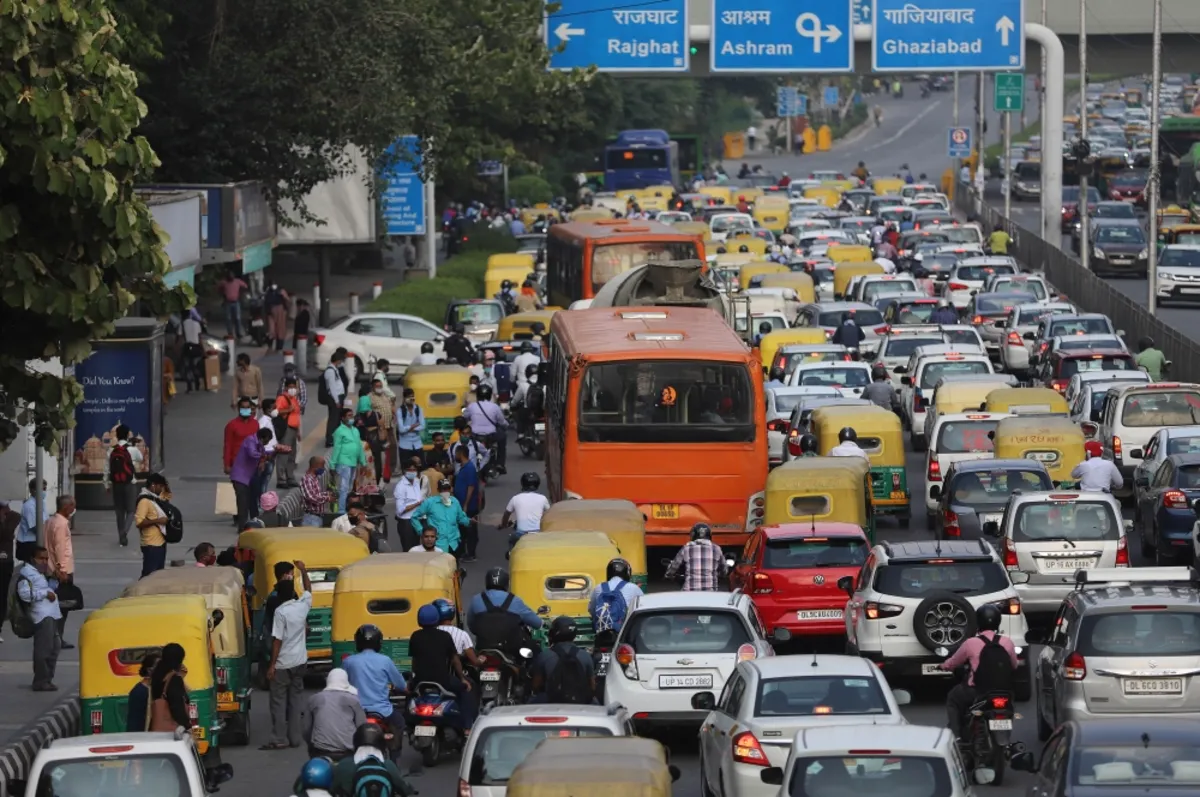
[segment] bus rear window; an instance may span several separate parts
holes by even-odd
[[[668,155],[667,150],[663,149],[641,148],[643,149],[611,149],[606,154],[606,170],[637,169],[667,169]]]
[[[690,259],[698,259],[699,254],[695,243],[690,241],[684,242],[661,241],[653,242],[596,244],[594,252],[591,267],[593,291],[597,291],[613,278],[637,266],[644,265],[648,263]]]

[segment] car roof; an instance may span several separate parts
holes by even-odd
[[[1120,349],[1104,347],[1082,350],[1067,350],[1059,349],[1054,352],[1052,356],[1059,360],[1078,360],[1111,357],[1127,357],[1132,359],[1132,355],[1127,351]]]
[[[950,465],[956,473],[971,472],[979,472],[1010,469],[1017,470],[1045,470],[1044,466],[1034,460],[1022,458],[991,458],[993,459],[965,460],[955,462]]]
[[[875,547],[882,547],[890,562],[902,562],[906,560],[924,560],[932,557],[941,558],[969,557],[976,558],[983,556],[998,560],[995,550],[984,540],[925,540],[894,543],[884,542]]]
[[[427,326],[434,326],[424,319],[414,315],[389,312],[373,312],[368,311],[346,316],[334,323],[342,324],[365,318],[381,318],[416,321]],[[449,304],[499,304],[497,300],[475,299],[452,299]]]
[[[1100,313],[1076,313],[1072,314],[1059,314],[1052,317],[1053,323],[1058,323],[1081,320],[1103,319],[1109,321],[1111,326],[1111,320],[1107,315]]]
[[[910,752],[923,754],[949,743],[952,737],[948,728],[905,724],[901,725],[873,725],[866,734],[862,726],[828,726],[810,727],[800,730],[793,741],[793,756],[796,750],[802,749],[810,753],[826,750],[840,752],[868,748],[872,750],[887,749],[889,753]]]
[[[797,364],[796,371],[808,369],[828,369],[832,368],[837,369],[849,369],[870,370],[872,364],[861,361],[831,360],[833,361],[809,362]]]
[[[667,592],[645,594],[634,599],[633,610],[685,608],[735,609],[745,597],[742,593],[734,593],[699,591],[671,591]]]
[[[831,302],[818,302],[807,305],[805,309],[812,308],[816,308],[820,312],[846,311],[849,310],[868,310],[875,311],[878,309],[869,304],[861,302],[837,301]]]
[[[878,666],[863,657],[834,654],[794,654],[753,659],[743,663],[742,666],[755,671],[761,679],[816,676],[841,675],[855,676],[860,675],[874,677]]]
[[[1159,431],[1167,432],[1167,440],[1178,436],[1181,437],[1187,435],[1195,435],[1200,434],[1200,423],[1193,425],[1177,426],[1165,427]]]
[[[1014,503],[1043,503],[1058,500],[1076,500],[1119,504],[1118,499],[1114,498],[1110,493],[1102,492],[1074,490],[1062,490],[1056,489],[1051,491],[1042,491],[1014,494],[1011,498]],[[1200,455],[1196,455],[1199,462]]]
[[[150,745],[159,746],[168,746],[187,745],[186,738],[177,738],[173,732],[129,732],[125,733],[107,733],[100,736],[92,735],[52,739],[48,746],[56,751],[74,749],[85,750],[90,747],[123,745],[134,745],[145,748]],[[130,752],[138,753],[136,749]]]
[[[830,395],[832,394],[816,393],[813,392],[813,386],[768,386],[765,390],[776,395]],[[834,388],[829,389],[834,390]]]

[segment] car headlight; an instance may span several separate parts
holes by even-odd
[[[1173,281],[1173,274],[1159,270],[1157,272],[1157,278],[1160,282],[1165,281]]]
[[[1096,259],[1102,260],[1106,260],[1106,256],[1103,250],[1099,249],[1095,249],[1093,254]]]
[[[1148,258],[1148,248],[1144,248],[1138,255],[1138,259],[1144,259]]]

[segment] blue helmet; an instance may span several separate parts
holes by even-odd
[[[302,786],[306,789],[323,789],[328,790],[332,787],[333,773],[333,768],[329,760],[325,758],[313,758],[304,765],[301,775]]]
[[[456,613],[455,607],[450,601],[444,598],[437,598],[432,605],[437,609],[440,622],[445,623],[453,621]]]
[[[418,612],[417,619],[419,626],[423,628],[436,627],[440,621],[440,616],[438,608],[432,604],[428,604],[421,607]]]

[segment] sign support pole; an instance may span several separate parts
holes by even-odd
[[[1039,119],[1044,130],[1047,122],[1047,59],[1043,56],[1040,65],[1039,100]],[[1039,210],[1040,220],[1039,229],[1044,231],[1047,227],[1046,204],[1042,203]],[[1043,27],[1047,25],[1048,9],[1048,0],[1041,0],[1041,18],[1040,23]],[[1043,146],[1043,153],[1046,151]]]
[[[960,73],[956,70],[953,74],[953,124],[956,128],[960,126]],[[952,168],[953,172],[952,181],[958,191],[959,174],[961,167],[961,159],[952,159]]]
[[[1148,194],[1149,225],[1147,271],[1148,287],[1147,308],[1151,315],[1155,314],[1157,305],[1158,229],[1157,215],[1160,202],[1161,181],[1160,164],[1159,133],[1161,121],[1158,98],[1162,79],[1161,55],[1162,49],[1162,0],[1154,0],[1153,33],[1152,85],[1150,89],[1151,123],[1151,160],[1150,177],[1147,188]]]
[[[429,279],[435,278],[437,274],[437,238],[438,222],[435,204],[435,180],[431,169],[426,169],[424,191],[425,189],[425,222],[426,234],[424,238],[425,258],[427,266]]]
[[[1080,123],[1079,127],[1081,140],[1086,142],[1088,133],[1088,114],[1086,106],[1086,95],[1088,79],[1087,58],[1087,36],[1086,27],[1087,21],[1086,0],[1079,0],[1080,33],[1079,38],[1079,57],[1081,80],[1081,111],[1079,117]],[[1086,171],[1081,170],[1079,184],[1079,201],[1077,206],[1080,222],[1080,258],[1084,270],[1090,270],[1090,258],[1089,241],[1090,227],[1088,194],[1089,190],[1089,181]],[[1091,163],[1090,155],[1087,159],[1088,164],[1079,164],[1086,167]],[[1043,153],[1051,152],[1043,147]]]
[[[1011,193],[1012,189],[1011,158],[1012,134],[1012,113],[1003,113],[1004,155],[1004,216],[1006,221],[1011,219],[1012,213]]]

